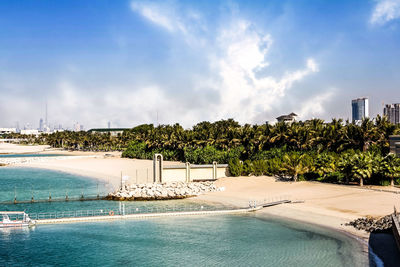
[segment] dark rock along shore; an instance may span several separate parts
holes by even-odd
[[[391,230],[392,226],[391,214],[390,214],[380,218],[367,217],[359,218],[346,224],[347,225],[353,226],[355,228],[359,230],[364,230],[369,233],[373,232],[386,231]]]

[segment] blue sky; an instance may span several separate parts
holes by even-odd
[[[366,96],[370,98],[370,113],[374,116],[382,113],[382,103],[400,102],[400,0],[320,1],[285,0],[241,1],[96,1],[89,0],[71,1],[6,1],[2,0],[0,8],[0,127],[14,126],[17,120],[22,125],[29,122],[36,128],[40,117],[44,117],[45,102],[48,102],[49,122],[69,127],[77,121],[87,128],[105,127],[110,120],[114,127],[130,127],[142,123],[156,123],[158,113],[159,123],[180,123],[187,128],[200,121],[233,118],[243,123],[261,123],[274,120],[277,116],[295,111],[303,120],[315,117],[326,119],[351,117],[351,98]]]

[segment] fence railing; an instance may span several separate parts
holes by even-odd
[[[68,184],[64,189],[58,189],[50,188],[47,190],[43,189],[39,189],[35,190],[33,186],[25,188],[14,186],[14,193],[10,190],[1,196],[0,205],[17,204],[37,203],[44,202],[77,201],[95,200],[104,199],[113,188],[109,182],[98,182],[96,186],[72,186]]]
[[[26,199],[20,200],[16,198],[10,201],[0,201],[0,205],[21,204],[37,203],[52,202],[57,202],[78,201],[84,201],[97,200],[101,200],[106,198],[106,194],[98,194],[100,195],[92,194],[84,194],[82,195],[78,195],[70,196],[66,195],[65,197],[50,197],[46,198],[36,199],[32,197],[31,199]]]
[[[66,211],[45,212],[35,213],[28,213],[29,217],[34,220],[53,219],[72,218],[87,217],[104,216],[125,215],[142,214],[163,213],[180,212],[203,211],[231,210],[236,208],[232,207],[222,206],[212,206],[190,205],[177,205],[171,206],[153,207],[133,207],[127,208],[122,205],[122,207],[117,209],[109,209],[88,210]]]

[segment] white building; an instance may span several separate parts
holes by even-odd
[[[26,130],[21,130],[21,134],[24,135],[36,135],[36,136],[40,134],[38,130],[36,129],[24,129]]]
[[[0,134],[8,134],[15,133],[17,132],[16,128],[0,128]]]
[[[291,113],[287,115],[283,115],[276,118],[278,122],[280,122],[291,123],[295,121],[295,117],[299,116],[298,115],[292,112],[293,113]]]
[[[83,131],[84,129],[83,125],[80,125],[78,122],[74,124],[73,129],[75,132]]]

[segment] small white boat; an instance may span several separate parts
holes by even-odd
[[[0,228],[19,227],[28,227],[33,226],[37,223],[34,220],[30,219],[28,215],[24,212],[12,211],[0,211],[0,216],[2,217],[2,221],[0,221]],[[16,218],[15,219],[10,219],[9,215]]]

